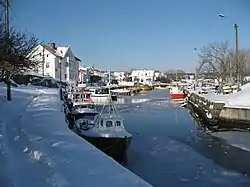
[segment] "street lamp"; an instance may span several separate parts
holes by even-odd
[[[237,88],[239,92],[240,89],[240,81],[239,66],[239,53],[238,38],[238,24],[234,23],[235,35],[235,46],[236,60],[236,64],[237,80]],[[222,18],[227,18],[231,23],[231,21],[228,17],[223,14],[218,14],[218,16]]]
[[[196,89],[197,80],[198,76],[197,78],[198,74],[197,70],[195,70],[195,76],[194,74],[195,78],[194,76],[195,80],[194,87],[194,92]],[[195,46],[194,51],[197,51],[197,48]]]
[[[59,61],[60,69],[60,100],[63,100],[62,85],[62,60],[60,57]]]

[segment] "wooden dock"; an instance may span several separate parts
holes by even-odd
[[[185,91],[187,94],[187,100],[189,108],[191,111],[199,115],[203,122],[209,129],[214,130],[233,128],[242,129],[250,129],[250,109],[249,109],[242,107],[236,107],[226,106],[226,103],[222,101],[211,101],[200,95],[196,93],[191,93],[186,90]]]

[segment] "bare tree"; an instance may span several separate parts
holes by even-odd
[[[17,74],[21,74],[28,70],[33,69],[37,64],[37,62],[33,61],[26,56],[31,53],[31,52],[38,44],[38,39],[34,36],[29,36],[28,34],[21,32],[14,28],[11,28],[7,37],[6,36],[4,32],[4,29],[3,24],[0,24],[0,80],[2,80],[5,76],[7,72],[6,65],[7,64],[8,64],[10,73],[10,77]]]
[[[241,76],[241,77],[248,76],[250,75],[250,50],[240,50],[239,53],[238,58],[239,56],[239,72]],[[236,73],[236,69],[237,65],[236,62],[236,58],[234,57],[236,57],[235,53],[233,53],[232,64],[234,74]]]
[[[232,50],[230,46],[227,42],[221,42],[219,43],[212,43],[208,45],[201,47],[199,54],[199,64],[198,73],[200,72],[209,71],[209,73],[211,73],[223,83],[229,75],[232,67],[230,66],[232,58]]]

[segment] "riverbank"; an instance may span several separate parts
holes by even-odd
[[[1,102],[0,111],[0,161],[1,165],[0,170],[0,177],[1,185],[6,187],[41,186],[46,187],[57,186],[64,187],[72,186],[76,187],[85,185],[94,187],[105,186],[115,187],[117,186],[124,187],[122,186],[140,187],[144,186],[151,187],[148,183],[122,166],[68,129],[67,125],[64,121],[64,115],[61,109],[61,102],[59,99],[58,89],[37,88],[32,86],[26,86],[12,89],[12,102]],[[0,88],[0,95],[6,91],[3,85]]]
[[[242,86],[241,91],[235,93],[224,95],[218,95],[214,93],[212,94],[199,94],[195,91],[185,90],[187,93],[187,101],[193,112],[196,112],[208,126],[208,128],[212,129],[235,128],[244,129],[248,130],[250,127],[250,84],[245,84],[247,85]]]

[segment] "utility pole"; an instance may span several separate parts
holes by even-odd
[[[5,34],[5,39],[7,51],[8,56],[7,54],[8,57],[10,52],[9,39],[9,0],[5,0],[5,22],[4,24],[5,28],[4,26]],[[6,62],[5,69],[6,69],[7,77],[7,82],[6,80],[7,86],[7,100],[10,101],[11,101],[11,93],[10,76],[10,70],[11,72],[10,62]]]
[[[239,65],[240,67],[239,60],[239,51],[238,36],[238,24],[234,24],[235,32],[235,37],[236,41],[235,39],[236,44],[235,42],[236,52],[236,64],[237,80],[237,88],[239,92],[240,89],[240,69]]]
[[[45,67],[44,69],[45,63],[45,46],[46,45],[42,44],[43,51],[42,52],[42,74],[44,77],[45,73]]]
[[[59,61],[60,65],[60,100],[63,100],[62,85],[62,60],[60,57]]]
[[[236,59],[236,66],[237,82],[237,89],[239,92],[240,88],[240,84],[241,80],[239,79],[241,79],[240,72],[240,68],[239,55],[239,51],[238,36],[238,24],[234,23],[235,35],[235,51],[236,55],[235,53]],[[219,17],[226,18],[231,22],[232,22],[231,19],[223,14],[218,14]]]

